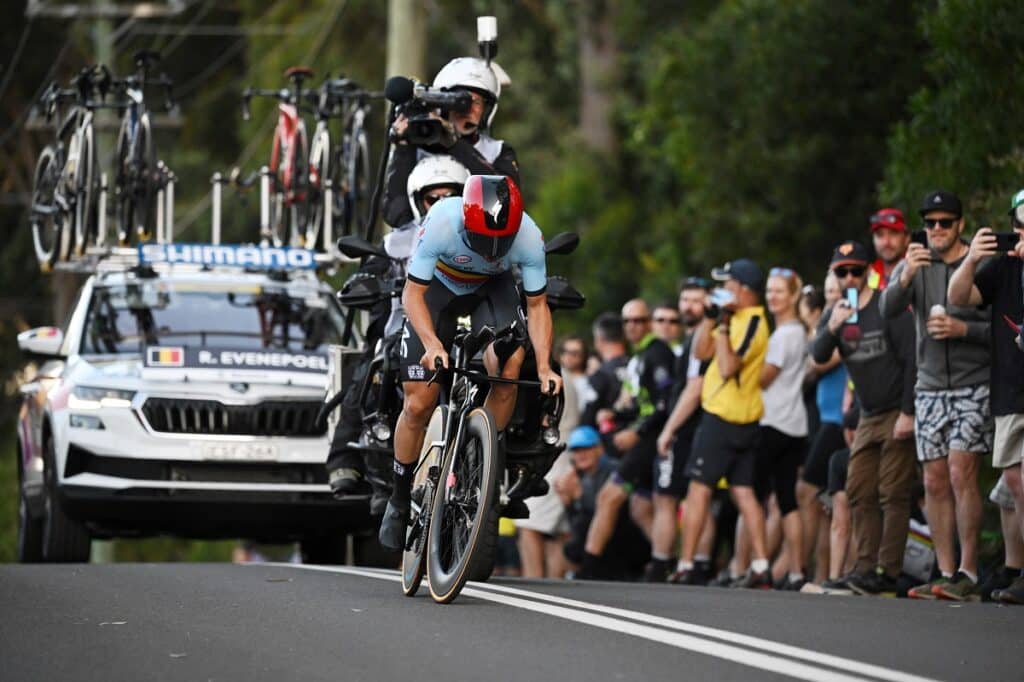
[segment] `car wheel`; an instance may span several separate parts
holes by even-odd
[[[394,569],[400,566],[402,559],[402,552],[388,549],[379,544],[376,533],[366,535],[353,535],[353,561],[356,566],[361,566]]]
[[[68,516],[59,497],[56,484],[55,459],[53,449],[52,439],[48,439],[45,446],[46,458],[44,469],[44,512],[42,522],[42,557],[44,561],[64,563],[79,562],[88,562],[90,557],[91,537],[84,524]]]
[[[17,560],[22,563],[35,563],[43,560],[43,521],[32,516],[23,488],[21,477],[21,469],[19,466],[19,492],[17,548]]]
[[[344,564],[346,557],[346,536],[340,533],[336,535],[309,537],[300,541],[300,550],[303,563],[312,564]]]

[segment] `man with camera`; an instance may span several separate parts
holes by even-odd
[[[1004,533],[1024,533],[1024,487],[1021,470],[1024,447],[1024,355],[1021,351],[1019,325],[1024,316],[1024,288],[1022,284],[1024,247],[1024,193],[1023,189],[1012,198],[1010,213],[1013,234],[995,234],[990,227],[982,227],[974,236],[967,255],[948,283],[949,303],[965,306],[990,305],[992,314],[990,333],[992,354],[990,375],[991,411],[995,421],[993,465],[1002,471],[1002,478],[1012,494],[1016,506],[1014,524],[1004,524]],[[1024,604],[1024,569],[1009,587],[992,593],[992,598],[1007,603]],[[1023,569],[1024,557],[1014,556],[1021,545],[1019,537],[1006,540],[1006,567],[1008,571]]]
[[[391,137],[396,143],[389,162],[383,212],[383,218],[389,225],[400,226],[412,218],[405,196],[407,177],[419,159],[431,154],[451,155],[474,175],[505,175],[520,185],[519,171],[515,151],[503,141],[494,139],[488,134],[498,107],[501,85],[492,65],[480,58],[462,57],[453,60],[439,71],[431,88],[414,88],[410,82],[409,92],[399,95],[398,114],[391,130]]]
[[[938,579],[908,590],[908,597],[920,599],[944,598],[960,601],[978,599],[977,548],[982,506],[976,477],[981,456],[991,451],[992,427],[989,406],[989,312],[946,303],[948,280],[967,255],[969,246],[961,237],[964,227],[960,198],[945,190],[928,193],[920,210],[928,244],[910,243],[904,261],[894,269],[890,283],[881,295],[881,307],[886,318],[899,317],[910,305],[917,324],[917,379],[915,393],[915,432],[918,458],[923,464],[927,516],[941,574]],[[961,550],[959,571],[955,562],[957,533]]]
[[[704,413],[695,435],[685,473],[690,480],[685,506],[682,548],[673,581],[682,584],[698,584],[702,575],[693,567],[696,550],[709,511],[714,488],[722,477],[727,478],[731,493],[750,534],[754,559],[747,574],[735,585],[753,588],[771,588],[771,577],[766,547],[764,511],[753,490],[756,454],[759,438],[759,422],[764,410],[759,379],[768,348],[768,321],[760,299],[765,281],[761,268],[751,259],[741,258],[713,270],[712,277],[724,283],[723,289],[716,289],[695,332],[691,355],[698,361],[710,361],[701,388],[701,406]]]
[[[851,509],[857,556],[854,575],[846,582],[858,594],[895,593],[902,566],[911,507],[911,487],[916,473],[913,442],[914,414],[914,387],[916,376],[913,317],[905,308],[891,320],[883,317],[877,292],[868,285],[868,251],[860,242],[848,241],[836,246],[829,266],[846,294],[822,320],[811,346],[812,358],[819,363],[827,362],[837,347],[853,384],[861,414],[851,451],[846,487]]]

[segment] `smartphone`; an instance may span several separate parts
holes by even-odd
[[[858,311],[859,295],[857,289],[851,287],[845,290],[846,300],[853,310],[853,314],[847,319],[847,323],[852,324],[858,324]]]
[[[1016,232],[1012,232],[1008,233],[995,233],[997,251],[1004,256],[1008,251],[1015,249],[1020,239],[1020,235]]]
[[[911,238],[911,243],[918,243],[928,249],[927,233],[923,230],[917,230],[912,233]]]

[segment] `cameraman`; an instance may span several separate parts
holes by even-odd
[[[471,174],[501,174],[512,178],[516,185],[521,186],[515,151],[508,145],[487,135],[497,109],[501,88],[497,77],[486,61],[478,58],[463,57],[452,60],[435,77],[433,86],[444,91],[465,91],[472,97],[472,104],[467,112],[448,112],[446,119],[432,111],[430,116],[437,119],[444,131],[442,144],[425,147],[412,144],[406,139],[409,131],[409,120],[404,113],[398,115],[392,127],[393,137],[398,140],[390,158],[382,218],[391,226],[403,225],[413,218],[405,194],[407,178],[417,162],[425,156],[432,154],[450,155],[468,169]]]

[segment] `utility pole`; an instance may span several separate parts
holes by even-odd
[[[388,33],[386,67],[386,76],[402,75],[425,81],[427,77],[426,70],[426,8],[424,0],[389,0],[388,9]]]

